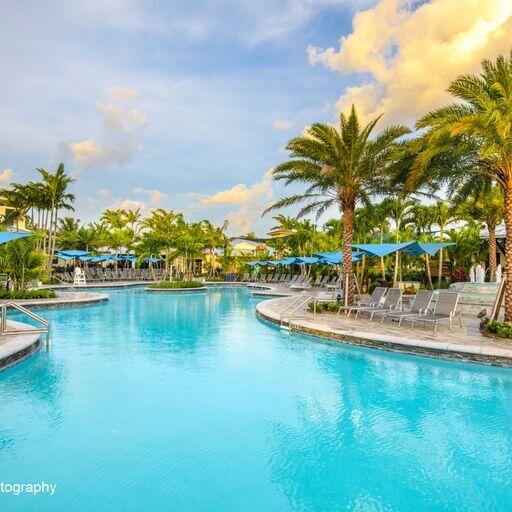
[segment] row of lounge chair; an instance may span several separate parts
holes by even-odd
[[[428,290],[419,290],[414,297],[410,306],[406,310],[402,306],[402,290],[395,288],[388,289],[383,287],[376,287],[367,304],[360,304],[352,306],[341,306],[338,311],[338,315],[343,311],[347,313],[347,319],[354,312],[357,320],[359,314],[368,314],[371,322],[374,317],[381,317],[381,324],[386,319],[397,322],[400,327],[403,319],[411,320],[411,329],[417,323],[432,324],[436,333],[439,322],[447,321],[451,331],[454,319],[458,317],[460,327],[462,327],[461,312],[457,308],[459,293],[455,292],[439,291],[433,309],[431,306],[435,292]]]
[[[337,288],[342,280],[339,276],[335,276],[331,277],[318,275],[313,282],[312,280],[301,274],[259,274],[255,276],[251,276],[249,273],[245,273],[240,280],[243,282],[269,284],[274,284],[296,288],[305,289],[313,287]]]
[[[153,275],[149,269],[143,269],[123,268],[115,269],[103,268],[89,269],[85,268],[83,269],[87,283],[88,282],[100,282],[123,281],[149,281],[153,280]],[[56,275],[57,277],[63,281],[71,283],[75,280],[72,272],[64,272]],[[153,269],[154,274],[157,278],[161,278],[163,273],[163,269]]]

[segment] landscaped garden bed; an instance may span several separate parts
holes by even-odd
[[[21,290],[17,291],[7,290],[0,290],[0,300],[21,300],[44,299],[51,299],[56,298],[56,294],[53,290],[40,289],[36,290]]]
[[[480,328],[480,332],[485,336],[492,338],[499,339],[512,339],[512,322],[498,321],[487,321],[482,324]]]

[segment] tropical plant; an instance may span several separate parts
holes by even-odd
[[[471,195],[464,194],[457,196],[456,201],[459,208],[460,216],[470,220],[477,220],[486,224],[488,233],[489,241],[489,262],[490,280],[494,283],[497,264],[497,252],[496,227],[503,218],[504,201],[502,188],[495,184],[482,180],[484,187],[480,190],[473,190]]]
[[[374,119],[362,128],[355,106],[353,106],[349,115],[341,114],[338,128],[327,124],[316,123],[307,129],[305,134],[290,140],[286,147],[290,154],[290,158],[276,167],[273,172],[274,180],[284,180],[286,184],[299,183],[307,186],[305,191],[282,199],[271,206],[264,213],[274,210],[299,204],[304,204],[297,216],[301,217],[314,211],[319,218],[329,207],[335,206],[340,210],[343,220],[343,236],[342,240],[343,260],[343,270],[346,282],[345,303],[351,303],[353,299],[352,282],[352,263],[351,246],[353,239],[354,214],[357,204],[369,204],[372,197],[382,194],[385,177],[396,160],[397,156],[398,139],[410,131],[404,126],[392,126],[372,138],[375,127],[381,116]]]
[[[12,289],[15,291],[25,291],[30,281],[38,280],[43,276],[45,268],[44,267],[46,258],[43,252],[34,249],[35,245],[34,240],[30,239],[20,239],[6,243],[0,247],[0,269],[9,275],[12,281]]]

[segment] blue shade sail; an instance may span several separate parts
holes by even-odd
[[[20,233],[4,232],[0,232],[0,244],[4,244],[10,241],[17,239],[24,238],[30,236],[32,236],[32,233]]]

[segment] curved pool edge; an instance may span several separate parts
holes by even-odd
[[[312,326],[302,319],[296,318],[292,321],[288,320],[281,321],[280,316],[273,310],[269,306],[283,299],[277,298],[260,301],[256,306],[256,315],[259,319],[277,326],[283,326],[292,331],[331,341],[345,344],[395,352],[445,359],[454,361],[474,363],[506,367],[512,367],[512,350],[503,349],[492,347],[480,347],[473,345],[444,345],[439,342],[404,337],[400,340],[390,339],[390,336],[373,333],[371,337],[367,333],[351,330],[344,331],[340,329],[335,331],[316,323]]]
[[[40,332],[34,333],[10,334],[0,337],[0,372],[20,363],[38,352],[42,346],[42,336]],[[8,321],[9,327],[16,329],[29,329],[33,326],[20,322],[12,321]]]

